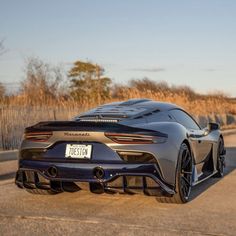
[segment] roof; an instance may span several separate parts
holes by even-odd
[[[82,114],[75,119],[95,119],[93,118],[100,119],[117,119],[134,118],[154,112],[164,111],[175,108],[180,108],[174,104],[162,102],[155,101],[147,99],[131,99],[126,101],[107,104],[100,106]]]

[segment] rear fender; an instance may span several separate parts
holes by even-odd
[[[164,179],[169,183],[171,184],[175,184],[176,172],[178,160],[179,153],[181,144],[186,140],[188,140],[187,131],[185,127],[178,123],[174,122],[154,122],[150,123],[142,124],[140,125],[139,123],[138,127],[158,131],[167,134],[168,136],[167,142],[163,144],[157,145],[156,150],[157,156],[157,160],[160,166],[161,171]]]

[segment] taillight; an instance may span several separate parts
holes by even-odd
[[[52,132],[26,132],[24,135],[24,139],[37,142],[45,142],[52,136]]]
[[[158,136],[150,135],[136,134],[118,133],[113,133],[105,132],[105,136],[112,140],[113,141],[120,144],[147,144],[158,143],[162,143],[166,141],[167,137]]]

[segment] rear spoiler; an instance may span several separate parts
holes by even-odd
[[[167,139],[167,134],[162,133],[157,131],[146,129],[135,127],[127,126],[120,124],[107,122],[109,123],[101,122],[103,123],[97,122],[93,122],[73,121],[46,121],[48,122],[43,122],[37,123],[37,124],[26,128],[25,131],[26,133],[31,132],[53,131],[80,131],[101,132],[109,132],[138,134],[149,135],[157,136],[162,137],[166,137]]]

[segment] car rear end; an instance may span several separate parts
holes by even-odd
[[[75,185],[81,187],[84,183],[88,183],[92,192],[120,192],[131,193],[142,192],[149,195],[156,195],[163,194],[174,195],[174,186],[168,183],[165,179],[161,170],[161,166],[157,158],[157,154],[152,151],[154,146],[165,144],[168,138],[167,134],[152,130],[122,125],[116,122],[110,121],[95,122],[87,121],[65,121],[63,122],[42,122],[34,126],[26,128],[19,155],[19,168],[16,175],[16,183],[20,188],[52,190],[56,192],[67,191],[73,191]]]

